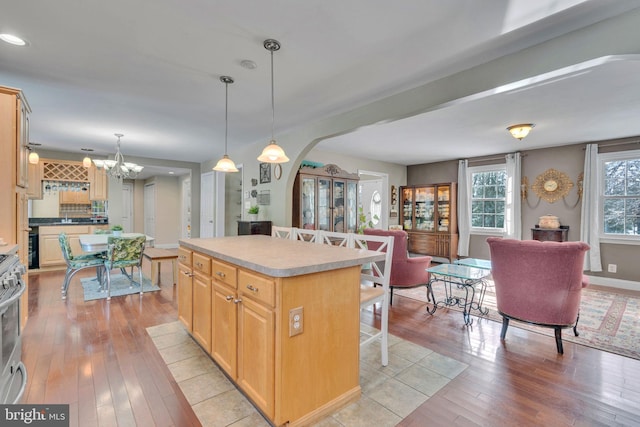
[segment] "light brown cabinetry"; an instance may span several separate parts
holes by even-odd
[[[211,273],[211,259],[204,255],[194,252],[192,256],[193,270],[193,306],[192,335],[208,353],[211,353],[211,321],[212,315],[211,306],[212,296]]]
[[[108,199],[108,179],[104,170],[104,169],[95,167],[93,164],[89,170],[89,199],[92,201],[103,201]]]
[[[30,108],[23,93],[19,90],[0,86],[0,236],[8,245],[18,245],[17,255],[23,265],[28,266],[28,235],[29,231],[27,213],[28,158],[29,124]],[[21,296],[21,328],[26,324],[28,300],[28,290]],[[24,274],[23,278],[28,288],[28,275]]]
[[[458,235],[457,230],[457,202],[456,183],[441,183],[443,184],[420,185],[401,187],[401,222],[403,229],[409,233],[409,251],[414,253],[430,255],[436,257],[446,258],[451,262],[457,258]]]
[[[189,296],[179,288],[179,315],[184,324],[183,306],[193,307],[193,319],[207,319],[207,305],[196,300],[207,297],[196,295],[198,273],[194,263],[206,264],[205,257],[210,258],[211,302],[209,310],[211,318],[211,355],[214,360],[273,425],[309,425],[360,396],[358,368],[359,306],[359,291],[360,265],[286,277],[275,277],[258,272],[244,265],[236,264],[199,252],[197,247],[191,248],[181,246],[178,256],[183,269],[192,248],[194,264],[194,291],[190,302],[181,302]],[[289,316],[292,309],[303,309],[303,334],[290,334]],[[228,242],[224,239],[191,239],[198,242]],[[250,264],[255,260],[248,252],[246,258]],[[312,251],[317,245],[309,245]],[[261,243],[273,244],[270,240]],[[243,236],[239,238],[265,236]],[[192,332],[194,339],[201,342]]]
[[[87,191],[59,191],[59,204],[79,204],[88,205],[90,204],[89,195]]]
[[[27,194],[30,199],[43,199],[42,183],[43,167],[41,161],[37,164],[28,163],[28,183]]]
[[[299,170],[294,184],[293,197],[293,212],[292,223],[294,227],[327,231],[346,232],[356,232],[357,228],[358,185],[359,175],[344,171],[335,165],[327,165],[321,168],[303,167]]]
[[[98,229],[108,229],[108,225],[90,225],[85,225],[46,226],[39,227],[39,264],[41,268],[46,267],[63,266],[66,264],[59,244],[59,234],[63,232],[66,233],[69,239],[71,250],[74,255],[84,253],[79,242],[79,236],[83,234],[92,234]]]
[[[179,271],[178,284],[177,294],[178,292],[178,318],[185,326],[189,332],[193,332],[193,282],[192,259],[192,251],[181,247],[178,251]]]

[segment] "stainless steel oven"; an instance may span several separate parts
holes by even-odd
[[[26,272],[25,266],[20,263],[17,255],[0,255],[0,392],[0,404],[7,404],[18,403],[24,392],[27,380],[26,370],[21,360],[20,307],[20,298],[25,290],[25,284],[22,277]]]

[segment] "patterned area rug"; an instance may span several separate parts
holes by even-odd
[[[591,347],[636,359],[640,359],[640,298],[628,295],[597,289],[584,288],[582,294],[580,316],[578,327],[579,337],[574,336],[572,329],[565,329],[562,334],[563,340]],[[502,318],[496,310],[496,302],[493,287],[489,285],[483,305],[490,311],[485,317],[491,320],[502,323]],[[394,289],[394,297],[398,295],[426,302],[426,287],[409,289]],[[553,336],[553,328],[539,327],[516,321],[511,321],[508,328],[517,327],[546,335]],[[433,287],[436,300],[444,300],[444,287],[442,283],[436,282]],[[479,316],[478,310],[471,310],[472,316]],[[452,310],[461,311],[459,307],[448,307]],[[447,311],[439,308],[436,313]]]
[[[121,274],[111,274],[111,296],[113,297],[139,293],[140,289],[137,283],[138,278],[137,271],[134,275],[134,280],[137,282],[132,285],[129,279],[125,276]],[[93,277],[94,278],[82,278],[81,282],[84,292],[84,300],[87,301],[106,298],[107,294],[106,290],[101,290],[97,278]],[[151,292],[161,290],[158,286],[152,284],[149,278],[143,275],[143,292]]]

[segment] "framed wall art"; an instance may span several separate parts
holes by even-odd
[[[261,184],[270,183],[271,181],[271,164],[269,163],[260,163],[260,182]]]

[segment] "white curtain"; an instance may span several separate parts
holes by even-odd
[[[505,215],[505,233],[504,237],[507,238],[522,240],[522,226],[521,203],[520,191],[521,175],[521,157],[520,153],[511,153],[506,155],[506,169],[507,179]]]
[[[584,270],[589,270],[593,272],[601,272],[602,268],[599,239],[600,217],[598,202],[599,197],[598,192],[598,144],[587,144],[585,152],[584,175],[581,214],[580,240],[590,245],[590,250],[585,254]]]
[[[468,256],[469,250],[470,231],[471,225],[471,214],[468,169],[468,160],[460,160],[458,168],[458,201],[457,205],[458,209],[458,229],[459,233],[458,250],[458,256]]]

